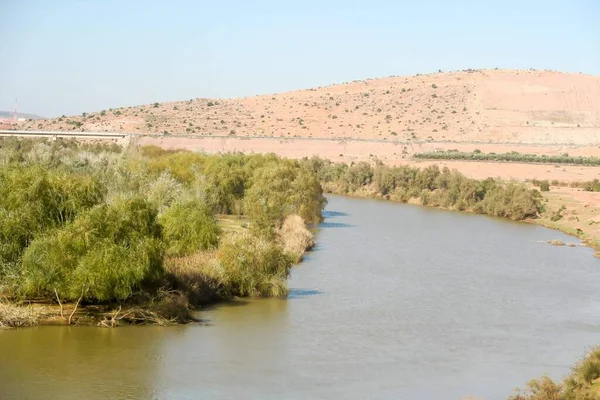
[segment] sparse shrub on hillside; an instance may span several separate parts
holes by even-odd
[[[585,191],[600,192],[600,181],[597,179],[592,180],[594,181],[585,182],[583,186]]]
[[[153,108],[158,108],[159,107],[159,103],[158,102],[154,102],[156,103],[153,103]]]

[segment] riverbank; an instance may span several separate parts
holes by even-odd
[[[151,148],[121,147],[102,144],[40,140],[18,141],[0,140],[0,298],[4,304],[0,316],[3,326],[24,326],[43,321],[115,326],[121,323],[169,324],[193,321],[189,310],[208,303],[242,297],[284,297],[289,290],[287,283],[291,266],[300,261],[305,250],[312,246],[312,235],[304,225],[320,222],[325,200],[315,174],[297,162],[270,155],[232,155],[215,156]],[[24,309],[12,308],[9,304],[30,306]]]
[[[543,199],[543,206],[537,218],[528,218],[522,221],[539,225],[552,229],[557,230],[579,239],[583,245],[590,247],[596,251],[595,256],[600,258],[600,219],[598,215],[600,211],[600,193],[583,191],[582,189],[558,186],[552,186],[548,192],[539,192]],[[454,211],[475,212],[468,209],[459,210],[454,207],[445,207],[440,204],[426,204],[418,197],[413,197],[400,199],[391,195],[382,195],[374,185],[366,186],[349,193],[341,193],[339,186],[324,184],[325,193],[339,194],[353,197],[372,198],[411,204]]]
[[[120,303],[98,304],[80,304],[76,302],[62,302],[57,298],[52,301],[22,301],[16,302],[0,297],[0,329],[6,328],[29,327],[39,325],[81,325],[105,327],[115,327],[123,325],[158,325],[162,326],[202,322],[192,315],[203,307],[235,298],[224,294],[222,285],[218,284],[219,277],[208,271],[201,269],[202,265],[216,266],[217,261],[214,252],[198,252],[189,257],[173,257],[165,259],[165,268],[171,289],[159,289],[155,296],[139,295]],[[305,253],[311,250],[315,244],[313,233],[307,229],[302,219],[297,214],[286,219],[277,233],[275,240],[279,242],[294,264],[300,263]],[[218,220],[224,236],[240,244],[236,239],[248,233],[249,222],[245,219],[233,216],[221,215]],[[286,294],[287,286],[282,286],[282,282],[273,281],[268,284],[273,287],[277,286],[281,297]],[[272,293],[241,293],[253,297],[260,297]]]
[[[578,238],[586,245],[596,250],[596,257],[600,256],[600,192],[590,192],[576,188],[551,186],[549,192],[541,192],[545,200],[544,210],[539,218],[533,219],[530,222],[561,231],[567,234]]]
[[[48,388],[56,389],[55,397],[89,398],[99,394],[113,398],[150,397],[183,398],[206,393],[207,397],[300,398],[351,398],[462,399],[469,395],[478,399],[504,399],[530,378],[546,374],[557,380],[566,374],[585,349],[597,343],[594,293],[599,284],[598,263],[587,248],[561,248],[539,243],[553,237],[568,242],[568,236],[530,224],[516,223],[464,213],[446,212],[419,206],[402,206],[393,202],[328,195],[329,204],[324,212],[325,220],[316,236],[317,246],[292,273],[288,299],[241,299],[199,309],[194,315],[203,320],[200,324],[170,326],[121,326],[114,330],[73,326],[47,326],[0,331],[0,347],[4,362],[0,364],[0,381],[6,383],[4,392],[15,398],[48,396]],[[60,368],[66,358],[74,362],[69,374]],[[34,384],[21,385],[16,376],[29,376]],[[430,376],[436,376],[436,384],[432,386]]]

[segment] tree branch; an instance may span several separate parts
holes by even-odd
[[[80,302],[82,299],[85,293],[86,291],[87,293],[87,289],[82,289],[82,293],[78,300],[77,301],[71,314],[70,315],[68,320],[68,324],[71,325],[71,322],[72,318],[76,311]]]
[[[56,298],[59,304],[60,308],[60,314],[63,319],[65,319],[63,312],[63,306],[58,294],[56,288],[54,288],[54,292],[56,296]]]

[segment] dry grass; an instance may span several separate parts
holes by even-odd
[[[306,251],[314,246],[314,235],[306,227],[301,217],[297,215],[290,215],[285,220],[278,233],[284,250],[292,257],[294,262],[296,263],[300,262],[305,252]]]
[[[138,324],[165,326],[196,321],[190,314],[188,299],[183,293],[176,291],[164,291],[160,290],[157,296],[146,303],[139,305],[127,305],[123,307],[120,305],[115,309],[111,311],[102,313],[102,318],[97,324],[97,326],[104,327],[116,327],[125,324],[131,325]]]
[[[216,260],[214,251],[205,251],[196,253],[188,256],[167,258],[165,261],[165,268],[172,285],[184,294],[188,299],[191,304],[195,306],[216,301],[221,297],[220,288],[220,284],[224,279],[225,272]]]
[[[510,400],[563,400],[561,385],[553,382],[549,377],[545,376],[537,380],[533,380],[528,382],[526,390],[519,390],[515,396],[510,397]]]
[[[600,348],[595,348],[590,352],[573,367],[571,374],[559,383],[552,381],[549,377],[545,376],[539,379],[535,379],[527,383],[525,390],[517,390],[516,394],[508,399],[511,400],[600,400]]]
[[[0,301],[0,329],[3,328],[26,327],[37,325],[41,316],[41,314],[39,310],[31,306],[21,306]]]

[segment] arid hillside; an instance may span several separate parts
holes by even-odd
[[[232,99],[210,99],[200,98],[177,102],[161,103],[91,112],[81,115],[23,123],[23,128],[33,130],[78,130],[102,132],[158,133],[171,135],[186,134],[209,136],[259,136],[291,138],[296,137],[337,139],[350,138],[393,141],[487,143],[523,143],[545,145],[593,146],[600,141],[600,77],[549,71],[515,70],[469,70],[465,71],[367,80],[278,94]]]

